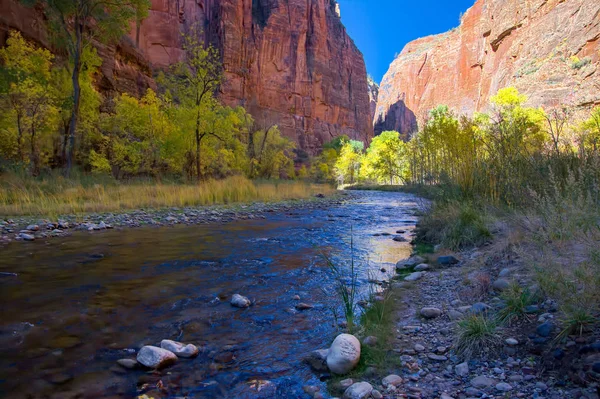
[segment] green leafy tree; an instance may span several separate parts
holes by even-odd
[[[342,143],[339,155],[335,164],[335,172],[339,182],[341,184],[347,183],[352,184],[357,180],[360,174],[361,164],[363,157],[364,145],[361,141],[349,140]]]
[[[277,126],[273,126],[265,131],[261,130],[253,132],[253,137],[252,144],[254,157],[250,159],[251,165],[251,178],[281,178],[282,176],[291,177],[295,176],[294,164],[291,158],[292,151],[295,147],[294,143],[287,138],[282,136]]]
[[[11,31],[6,47],[0,49],[0,58],[3,64],[3,98],[7,101],[13,117],[16,135],[16,159],[20,161],[24,160],[24,147],[23,142],[26,135],[28,136],[30,145],[29,153],[31,172],[35,175],[39,174],[41,163],[39,143],[41,136],[46,136],[51,132],[56,114],[56,109],[53,104],[51,94],[47,89],[51,76],[51,67],[53,56],[49,51],[35,46],[26,40],[17,31]]]
[[[180,106],[185,107],[187,116],[193,120],[194,124],[192,129],[195,139],[195,160],[196,176],[199,181],[202,176],[201,147],[203,140],[208,137],[220,139],[221,130],[214,128],[214,123],[205,123],[208,117],[223,112],[216,109],[218,102],[213,98],[223,78],[222,67],[218,51],[213,46],[206,46],[197,38],[202,37],[195,28],[191,34],[184,37],[184,43],[185,59],[174,66],[168,75],[162,75],[159,80],[165,88],[168,96],[172,96],[174,102]]]
[[[374,138],[364,158],[363,165],[364,172],[366,176],[379,182],[386,182],[390,184],[394,184],[394,182],[403,182],[406,178],[408,165],[406,158],[407,146],[401,139],[399,133],[394,131],[385,131]]]
[[[144,18],[150,5],[149,0],[25,0],[24,2],[30,4],[40,4],[49,20],[52,33],[56,39],[56,43],[66,49],[70,58],[72,89],[72,107],[69,128],[69,147],[67,154],[66,170],[68,175],[72,167],[75,149],[77,128],[81,101],[81,81],[80,77],[83,64],[83,55],[85,50],[90,48],[95,41],[106,43],[120,38],[128,31],[130,21]]]

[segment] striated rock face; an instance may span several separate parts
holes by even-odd
[[[181,60],[183,54],[181,47],[183,34],[199,26],[203,32],[203,39],[219,48],[223,59],[226,79],[219,96],[229,105],[242,105],[253,114],[259,126],[267,127],[277,123],[284,135],[293,139],[301,150],[313,154],[327,141],[338,135],[345,134],[354,139],[366,141],[372,136],[372,125],[366,69],[362,55],[348,35],[339,17],[339,7],[335,0],[152,0],[149,15],[139,26],[132,26],[131,33],[116,46],[100,47],[99,53],[103,59],[102,74],[99,84],[103,92],[125,91],[139,95],[155,84],[151,78],[153,69],[167,66]],[[0,43],[4,42],[8,28],[21,29],[25,36],[46,46],[50,46],[43,16],[40,11],[23,7],[18,0],[0,0]]]
[[[371,121],[374,118],[378,99],[379,89],[379,85],[375,82],[373,81],[371,77],[368,77],[369,101],[370,99]]]
[[[407,133],[411,132],[430,109],[439,104],[447,104],[457,112],[469,114],[486,109],[490,97],[503,87],[514,86],[529,97],[529,106],[553,106],[560,102],[579,107],[589,107],[600,102],[600,2],[592,0],[478,0],[462,17],[461,26],[447,33],[419,39],[408,44],[391,65],[381,84],[374,122],[376,133],[392,129]]]

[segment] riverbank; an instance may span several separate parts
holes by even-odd
[[[598,398],[598,382],[600,378],[600,332],[598,328],[598,259],[594,257],[595,230],[580,229],[576,213],[593,219],[594,213],[571,207],[562,209],[562,218],[552,219],[557,207],[548,199],[544,209],[493,214],[480,207],[450,202],[436,209],[435,205],[424,214],[417,229],[416,257],[397,263],[397,276],[389,289],[389,297],[402,299],[390,302],[393,308],[393,320],[384,350],[399,362],[373,362],[348,381],[339,381],[344,388],[357,381],[369,382],[374,390],[372,397],[395,398],[544,398],[551,399],[574,398]],[[402,381],[392,386],[388,383],[390,374],[400,376]],[[423,245],[424,238],[428,243],[444,241],[442,245]],[[455,250],[443,249],[454,246]]]
[[[111,190],[125,190],[131,202],[120,202],[115,199],[110,200],[102,207],[115,210],[102,212],[87,212],[83,209],[96,209],[82,199],[93,195],[85,189],[77,202],[85,202],[75,205],[57,199],[63,206],[70,206],[69,210],[82,209],[82,211],[51,216],[56,209],[51,207],[47,213],[42,208],[33,215],[17,215],[5,214],[0,222],[0,245],[16,241],[30,241],[68,236],[77,231],[98,231],[116,228],[121,229],[149,226],[169,226],[181,224],[190,225],[212,223],[224,223],[240,220],[263,218],[266,213],[281,212],[333,205],[350,194],[337,191],[330,186],[298,182],[251,182],[245,179],[240,180],[230,179],[226,181],[197,186],[159,185],[140,186],[139,189],[167,192],[172,191],[169,196],[162,199],[149,194],[140,195],[142,199],[135,200],[137,186],[118,186],[110,188],[92,188],[88,190],[102,190],[108,197]],[[218,184],[221,188],[216,188],[210,199],[200,193],[210,189],[209,184]],[[252,184],[253,190],[244,190],[240,185]],[[169,206],[180,202],[194,204],[185,206]],[[150,205],[136,207],[136,204],[146,204],[144,198],[148,199]],[[180,197],[181,190],[188,192],[185,197]],[[8,206],[0,207],[5,211],[12,208]],[[92,204],[102,200],[98,198],[93,200]],[[36,203],[35,207],[44,205]],[[3,201],[7,204],[6,195]],[[241,195],[241,190],[247,194]]]

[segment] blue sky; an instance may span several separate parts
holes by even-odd
[[[367,66],[367,70],[377,83],[381,82],[382,78],[396,54],[400,53],[405,44],[415,39],[428,35],[445,32],[459,25],[459,16],[474,4],[475,0],[337,0],[341,8],[342,20],[353,40],[364,55]]]

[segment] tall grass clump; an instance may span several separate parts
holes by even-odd
[[[329,186],[297,181],[253,181],[241,176],[235,176],[220,180],[211,180],[195,184],[185,184],[174,182],[164,182],[147,179],[139,179],[126,182],[119,182],[103,177],[82,176],[78,178],[66,179],[59,175],[52,175],[41,178],[34,178],[9,174],[0,175],[0,215],[13,216],[29,215],[42,217],[75,214],[124,211],[142,208],[158,208],[233,204],[237,203],[264,202],[309,198],[318,193],[331,194],[335,191]]]
[[[502,292],[501,297],[504,303],[504,307],[498,312],[498,320],[503,323],[510,323],[526,315],[526,308],[535,303],[535,297],[528,288],[524,288],[514,281],[506,290]]]
[[[443,244],[446,248],[457,250],[463,248],[475,246],[482,244],[491,238],[491,232],[487,226],[489,222],[484,208],[475,205],[469,202],[462,202],[451,201],[447,202],[436,202],[432,205],[431,209],[422,219],[418,227],[417,234],[417,241],[426,243],[437,244]]]
[[[501,342],[500,336],[496,331],[498,326],[496,321],[488,318],[484,315],[470,315],[457,323],[457,334],[454,346],[457,355],[469,359],[484,352],[494,350]]]
[[[324,253],[321,254],[332,273],[336,283],[336,290],[342,301],[342,305],[347,327],[350,332],[354,332],[357,306],[356,297],[356,293],[358,274],[355,269],[353,240],[351,237],[351,256],[350,267],[347,272],[341,268],[328,256]]]

